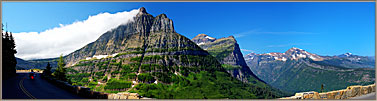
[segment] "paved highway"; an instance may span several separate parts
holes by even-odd
[[[364,95],[356,97],[355,97],[349,99],[362,100],[376,100],[376,93],[374,92],[372,93],[371,93]]]
[[[3,80],[2,85],[2,98],[5,99],[83,99],[83,98],[77,95],[71,93],[55,86],[43,79],[41,79],[40,74],[37,73],[36,78],[33,80],[29,78],[27,73],[18,73],[18,76],[5,80]]]

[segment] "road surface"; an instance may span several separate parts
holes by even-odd
[[[364,100],[376,100],[376,93],[374,92],[372,93],[371,93],[364,95],[356,97],[350,98],[351,99]]]
[[[51,84],[45,80],[40,78],[40,74],[37,73],[36,78],[33,80],[29,78],[27,73],[18,73],[18,76],[5,80],[2,81],[2,98],[5,99],[83,99],[83,98],[79,96],[57,87]]]

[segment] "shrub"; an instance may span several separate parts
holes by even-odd
[[[132,84],[132,82],[119,80],[113,78],[111,79],[110,79],[104,88],[105,89],[119,89],[130,88]]]
[[[142,73],[137,76],[137,77],[139,81],[146,82],[151,82],[155,80],[153,76],[152,76],[148,73]]]

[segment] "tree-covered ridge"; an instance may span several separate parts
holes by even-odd
[[[81,73],[73,69],[75,66],[68,69],[73,73],[68,76],[73,84],[82,85],[87,86],[98,91],[112,92],[116,91],[117,92],[123,91],[136,92],[143,96],[157,98],[241,98],[245,99],[252,98],[271,98],[278,97],[279,93],[276,91],[271,91],[271,88],[262,86],[244,83],[233,78],[227,72],[213,71],[204,68],[182,67],[166,67],[155,64],[143,64],[140,70],[144,72],[137,75],[138,70],[137,61],[128,65],[118,61],[108,60],[103,62],[98,62],[96,65],[89,61],[85,63],[79,64],[89,69],[91,65],[100,66],[105,66],[106,71],[93,72],[89,73]],[[152,58],[158,59],[161,58],[158,56],[148,56],[148,60],[156,61]],[[97,82],[107,82],[106,85],[92,86]],[[132,88],[131,83],[134,81],[140,82]],[[181,70],[177,73],[171,72],[168,70]],[[128,60],[137,59],[141,57],[134,57]],[[118,85],[122,82],[127,85]],[[187,95],[188,92],[192,93],[194,95]],[[117,81],[118,86],[112,82]],[[158,80],[157,84],[153,83]],[[188,59],[188,61],[196,61],[192,60]],[[264,95],[268,93],[271,95]],[[111,86],[107,85],[108,84],[113,85]],[[109,79],[107,78],[111,75]]]

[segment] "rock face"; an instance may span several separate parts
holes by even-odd
[[[261,79],[274,87],[279,88],[283,90],[291,92],[310,91],[320,91],[321,87],[321,83],[325,85],[325,90],[335,90],[340,89],[346,87],[350,85],[365,84],[370,84],[374,82],[375,78],[375,70],[370,68],[369,67],[367,62],[349,63],[352,59],[351,57],[325,56],[320,56],[306,51],[302,49],[296,48],[294,47],[283,53],[274,53],[258,54],[252,53],[245,56],[246,61],[251,70],[256,75]],[[360,55],[356,57],[362,58]],[[365,60],[368,57],[364,57]]]
[[[192,40],[202,48],[206,50],[213,56],[227,69],[228,73],[232,74],[232,76],[244,82],[254,82],[263,81],[261,80],[256,76],[252,72],[247,65],[244,59],[238,44],[236,40],[233,36],[230,36],[226,38],[223,38],[217,39],[204,34],[200,34],[195,37]]]
[[[134,17],[133,21],[118,27],[105,33],[95,41],[64,57],[67,64],[67,69],[69,81],[78,85],[87,85],[92,86],[95,84],[100,85],[91,88],[102,91],[106,90],[115,91],[134,91],[143,96],[151,98],[245,98],[274,98],[282,94],[263,83],[254,84],[244,83],[233,78],[221,65],[216,59],[189,39],[179,34],[174,30],[173,21],[164,14],[161,14],[155,17],[147,13],[146,8],[140,8],[140,12]],[[153,93],[155,92],[165,92],[163,93]],[[199,88],[207,88],[205,89],[197,89]],[[193,94],[187,94],[188,92]]]
[[[166,16],[165,14],[161,14],[156,17],[154,17],[146,12],[145,8],[140,8],[140,12],[136,16],[132,22],[122,25],[115,29],[107,32],[100,36],[99,39],[76,51],[64,57],[68,63],[67,66],[70,66],[74,64],[79,60],[96,55],[110,55],[115,53],[119,53],[132,50],[132,48],[141,48],[145,46],[148,40],[148,36],[155,33],[162,32],[170,33],[179,35],[175,32],[173,25],[173,21]],[[167,43],[163,44],[158,44],[161,46],[166,44]],[[182,47],[191,47],[189,45]],[[196,45],[190,45],[194,47]],[[168,46],[166,45],[165,48]]]

